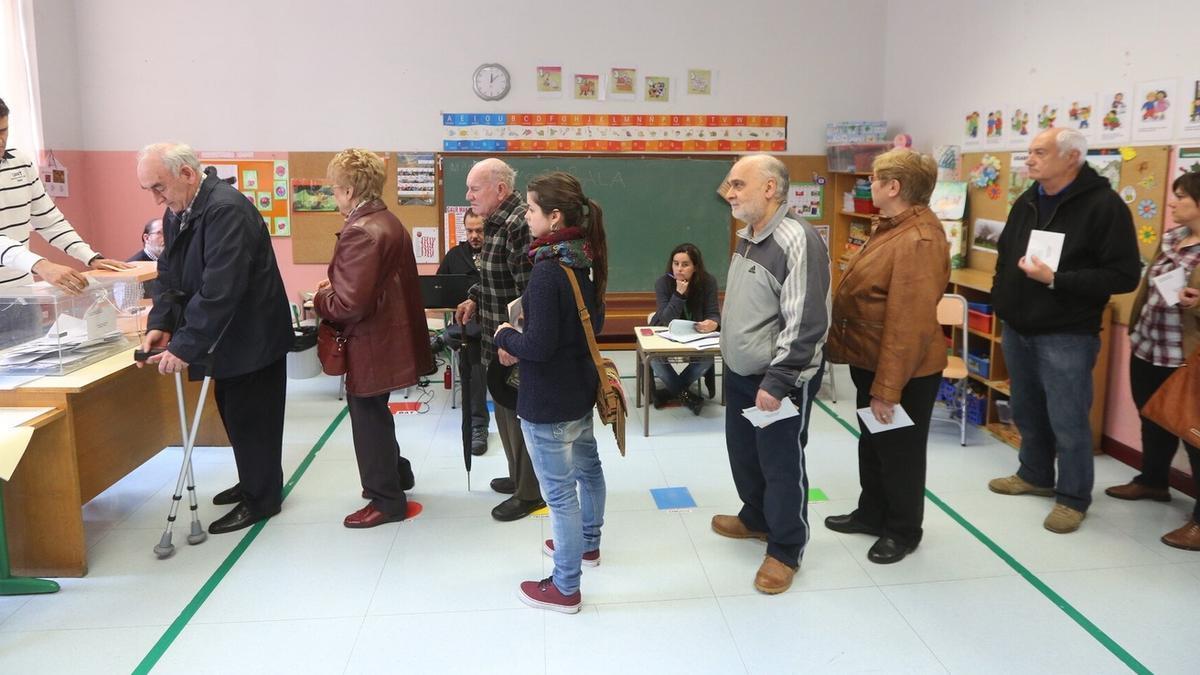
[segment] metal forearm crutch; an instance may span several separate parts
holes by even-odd
[[[196,409],[189,432],[185,407],[185,398],[181,372],[175,372],[175,380],[181,435],[183,442],[183,459],[167,520],[167,524],[158,544],[154,548],[154,552],[160,559],[170,557],[174,552],[172,537],[173,527],[182,495],[185,479],[191,514],[190,532],[187,537],[187,541],[191,546],[206,541],[207,535],[199,520],[197,498],[195,492],[194,474],[191,458],[211,378],[208,374],[204,377]]]

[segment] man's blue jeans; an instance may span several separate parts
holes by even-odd
[[[549,508],[554,544],[554,568],[552,579],[559,591],[565,595],[574,594],[580,587],[582,553],[599,548],[606,498],[606,486],[593,432],[593,417],[590,410],[585,417],[569,422],[537,423],[521,420],[521,426],[543,497]]]
[[[1099,351],[1100,339],[1097,335],[1065,334],[1022,335],[1005,324],[1002,333],[1002,349],[1011,381],[1011,403],[1014,421],[1021,434],[1018,477],[1038,487],[1054,487],[1058,503],[1083,512],[1089,508],[1094,480],[1093,444],[1089,416],[1093,395],[1092,372]],[[1057,482],[1055,475],[1056,454],[1058,463]]]

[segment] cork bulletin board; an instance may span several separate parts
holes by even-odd
[[[1171,153],[1169,146],[1143,146],[1105,149],[1115,159],[1120,158],[1119,184],[1117,191],[1130,208],[1143,262],[1147,265],[1155,256],[1162,232],[1169,180],[1168,167]],[[976,218],[1005,221],[1009,211],[1008,193],[1011,180],[1011,152],[979,153],[963,154],[963,170],[965,175],[982,162],[987,154],[999,159],[999,195],[968,183],[968,210],[969,218],[968,247],[974,238]],[[987,272],[994,272],[997,254],[969,247],[967,267]],[[1114,321],[1123,324],[1127,323],[1136,291],[1112,297],[1115,306]]]

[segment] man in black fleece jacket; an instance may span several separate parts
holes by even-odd
[[[1053,128],[1039,134],[1032,143],[1027,164],[1037,184],[1025,192],[1012,207],[1000,240],[991,297],[998,317],[1003,321],[1002,348],[1011,381],[1011,402],[1014,420],[1022,436],[1017,474],[989,481],[990,490],[1007,495],[1030,494],[1055,497],[1056,503],[1043,525],[1056,534],[1078,530],[1091,500],[1094,467],[1089,413],[1093,395],[1092,372],[1099,349],[1102,313],[1112,294],[1135,290],[1140,279],[1140,260],[1131,213],[1107,180],[1085,163],[1086,139],[1075,130]],[[1026,252],[1033,229],[1065,234],[1057,270]],[[1055,456],[1059,461],[1056,481]]]

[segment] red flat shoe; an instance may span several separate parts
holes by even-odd
[[[343,523],[345,527],[355,529],[362,529],[375,527],[387,523],[401,521],[406,518],[407,513],[402,513],[393,515],[389,515],[376,509],[373,505],[369,504],[367,506],[351,514],[345,518]]]

